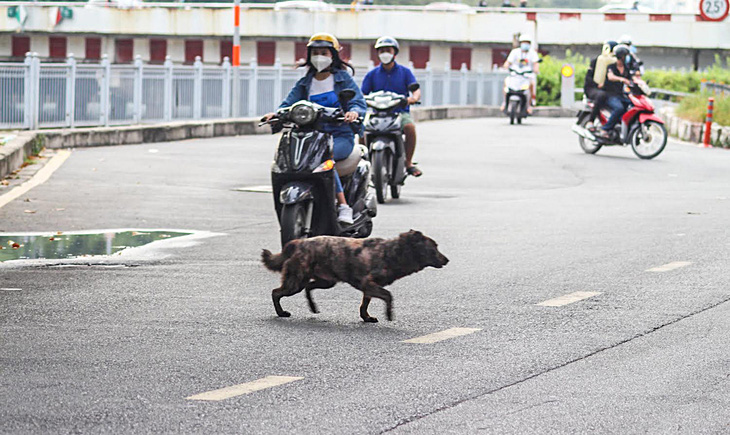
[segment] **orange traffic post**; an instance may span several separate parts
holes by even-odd
[[[710,141],[711,137],[711,130],[713,114],[714,104],[714,97],[709,97],[708,102],[707,113],[705,125],[705,130],[703,139],[703,143],[704,147],[711,147]]]

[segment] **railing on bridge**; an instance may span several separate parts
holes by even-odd
[[[184,120],[258,116],[274,110],[301,76],[304,71],[283,67],[278,63],[271,67],[258,66],[255,62],[238,70],[238,98],[234,96],[234,69],[226,59],[221,66],[204,66],[198,57],[193,65],[175,65],[168,59],[161,65],[144,64],[138,57],[132,65],[116,65],[103,58],[100,64],[77,63],[72,55],[63,63],[42,63],[35,53],[27,55],[24,63],[0,63],[0,129],[20,128],[27,129],[62,127],[66,128],[166,122]],[[498,105],[502,98],[503,72],[469,72],[464,65],[460,71],[433,72],[430,68],[413,71],[422,88],[424,105]]]

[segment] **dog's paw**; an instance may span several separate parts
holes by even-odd
[[[378,319],[376,317],[368,316],[370,317],[363,318],[363,321],[367,323],[378,323]]]
[[[282,311],[276,314],[280,317],[282,317],[287,318],[291,316],[291,313],[287,311]]]
[[[318,314],[320,312],[315,304],[311,303],[310,302],[309,307],[311,312],[315,314]]]

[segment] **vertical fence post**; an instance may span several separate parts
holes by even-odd
[[[31,102],[32,108],[32,123],[33,129],[39,128],[40,124],[40,83],[41,63],[37,52],[33,52],[32,57],[32,69],[33,73],[32,84],[33,89]]]
[[[222,112],[221,117],[226,118],[231,117],[231,66],[230,61],[228,57],[224,57],[222,65],[223,70],[222,79]]]
[[[65,126],[69,128],[74,128],[75,94],[76,70],[76,61],[72,52],[67,56],[66,67],[66,90],[65,113]]]
[[[164,65],[164,69],[165,73],[164,78],[164,121],[168,122],[171,121],[172,117],[173,97],[172,95],[173,85],[172,81],[173,69],[173,65],[169,55],[165,57]]]
[[[484,74],[483,69],[481,64],[479,64],[477,70],[476,92],[477,94],[476,105],[480,106],[484,105]]]
[[[36,128],[33,125],[33,92],[36,87],[34,81],[32,52],[27,52],[24,62],[24,115],[23,128],[30,129]]]
[[[100,121],[105,126],[109,126],[110,120],[110,95],[111,65],[106,54],[103,54],[101,64],[103,68],[102,84],[101,89],[101,94]]]
[[[282,80],[283,70],[282,65],[279,58],[276,58],[274,68],[275,68],[274,85],[274,107],[277,107],[279,103],[283,100],[282,95]]]
[[[143,79],[143,62],[140,54],[135,56],[134,67],[135,67],[134,74],[133,113],[133,120],[134,124],[140,124],[143,116],[142,101]]]
[[[712,146],[710,142],[711,136],[711,130],[713,118],[714,102],[714,97],[709,97],[708,102],[707,112],[705,124],[705,128],[703,140],[703,147],[710,147]]]
[[[493,106],[499,106],[503,98],[502,91],[500,93],[501,75],[494,71],[491,75],[491,89],[492,87],[491,104]]]
[[[258,77],[258,66],[256,58],[252,58],[251,63],[251,75],[249,80],[248,99],[248,104],[246,116],[254,116],[258,114],[257,109],[257,99]]]
[[[451,88],[451,73],[450,62],[446,61],[444,65],[444,80],[442,101],[442,105],[449,105],[451,100],[451,94],[450,96]]]
[[[467,104],[468,92],[467,93],[468,83],[468,74],[469,72],[465,63],[462,63],[460,73],[461,73],[460,78],[460,86],[459,105],[463,106]]]
[[[433,106],[433,92],[434,86],[433,71],[430,62],[426,62],[426,85],[427,89],[425,95],[425,106]]]
[[[193,118],[197,120],[202,117],[202,83],[203,65],[200,56],[196,56],[194,64],[194,78],[193,101]]]

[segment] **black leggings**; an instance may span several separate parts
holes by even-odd
[[[585,91],[586,96],[594,102],[594,106],[590,115],[590,122],[593,122],[596,118],[601,108],[605,106],[608,98],[608,94],[604,91],[596,88],[592,88]]]

